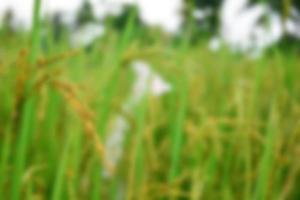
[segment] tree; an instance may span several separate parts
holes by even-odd
[[[81,26],[85,24],[90,22],[94,22],[96,21],[96,17],[95,17],[91,3],[89,1],[85,0],[82,5],[78,12],[77,16],[76,23],[77,26]]]
[[[143,27],[143,24],[139,17],[139,11],[136,5],[126,5],[123,9],[122,13],[120,15],[116,16],[110,15],[106,17],[105,22],[106,24],[110,26],[116,30],[121,31],[125,29],[127,24],[130,20],[133,20],[133,24],[135,28],[139,28]]]
[[[210,16],[206,19],[212,29],[215,30],[217,26],[218,28],[219,22],[219,14],[218,14],[222,4],[225,0],[184,0],[185,7],[184,11],[184,15],[186,18],[186,20],[191,20],[191,18],[195,9],[199,9],[210,8],[212,12]],[[261,3],[265,3],[270,6],[273,10],[275,10],[280,13],[283,18],[287,18],[290,14],[291,10],[292,7],[297,9],[300,10],[300,1],[298,0],[249,0],[249,4]]]
[[[58,12],[56,13],[55,13],[52,19],[52,30],[53,38],[54,42],[58,42],[62,39],[64,28],[65,30],[65,25],[63,23],[62,18],[62,14]]]
[[[271,8],[277,11],[283,16],[285,16],[285,17],[289,15],[292,7],[296,8],[296,9],[300,10],[300,1],[298,0],[251,0],[251,3],[264,3],[268,4]]]
[[[196,44],[197,41],[202,38],[207,38],[207,35],[215,34],[218,30],[219,24],[219,11],[223,1],[221,0],[184,0],[184,6],[182,11],[184,18],[184,20],[182,30],[183,30],[182,34],[188,34],[191,40],[191,43]],[[203,14],[199,14],[203,16],[205,15],[206,16],[200,19],[195,17],[195,13],[196,13],[199,12]]]
[[[8,9],[7,11],[6,9],[3,19],[3,29],[5,33],[10,34],[14,32],[15,31],[13,26],[14,14],[12,9]]]
[[[183,11],[184,21],[182,29],[185,30],[182,34],[188,34],[190,38],[192,43],[194,44],[202,38],[207,38],[207,36],[213,34],[217,33],[219,25],[219,11],[223,2],[222,0],[184,0],[184,6]],[[200,18],[202,19],[196,18],[195,13],[203,13],[199,15],[206,16]]]

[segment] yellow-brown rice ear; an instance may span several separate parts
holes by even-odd
[[[44,67],[49,65],[54,64],[61,61],[65,60],[78,55],[83,52],[82,51],[82,50],[77,49],[79,50],[74,50],[66,52],[65,52],[61,54],[56,55],[50,58],[39,58],[36,63],[36,66],[39,67]]]

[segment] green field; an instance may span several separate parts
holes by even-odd
[[[207,49],[208,40],[204,38],[196,42],[191,42],[188,31],[185,35],[175,40],[156,30],[145,31],[135,28],[130,19],[122,33],[109,28],[105,36],[94,42],[92,49],[69,49],[66,39],[59,43],[53,42],[51,35],[43,40],[39,35],[38,17],[31,33],[0,34],[0,199],[57,199],[188,199],[194,200],[205,199],[299,199],[300,167],[300,78],[300,61],[299,52],[275,47],[256,61],[240,55],[234,55],[226,48],[214,54]],[[142,60],[150,64],[153,69],[172,85],[172,90],[161,98],[145,95],[142,102],[129,114],[121,108],[128,97],[135,78],[130,66],[136,60]],[[123,146],[123,156],[109,178],[103,176],[104,171],[112,170],[110,163],[105,162],[104,156],[105,150],[104,142],[113,127],[113,122],[118,115],[122,115],[130,124]],[[40,44],[46,44],[47,48]]]

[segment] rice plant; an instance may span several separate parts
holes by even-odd
[[[0,54],[0,150],[0,199],[173,199],[298,199],[300,195],[298,191],[300,164],[298,160],[300,132],[300,85],[297,75],[300,71],[299,64],[299,52],[293,51],[286,52],[279,48],[275,48],[255,61],[241,55],[234,55],[228,50],[224,49],[216,54],[206,48],[206,38],[197,43],[193,43],[189,27],[181,40],[173,39],[156,30],[145,32],[134,26],[135,12],[131,15],[122,33],[110,28],[102,39],[94,42],[92,50],[80,49],[70,49],[65,40],[55,44],[50,34],[47,39],[51,50],[42,52],[40,32],[40,6],[43,0],[35,0],[34,8],[33,27],[30,35],[18,33],[12,38],[5,36],[0,37],[1,44],[5,44],[7,50],[4,55]],[[138,60],[145,64],[146,68],[133,68]],[[121,133],[114,139],[115,129]],[[136,85],[136,81],[143,78],[144,81]]]

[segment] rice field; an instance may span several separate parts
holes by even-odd
[[[13,36],[2,34],[0,40],[0,193],[0,199],[55,199],[186,199],[196,200],[203,199],[299,199],[300,167],[300,82],[297,74],[300,74],[300,53],[292,49],[288,51],[275,47],[256,61],[241,55],[234,55],[225,48],[217,53],[209,52],[205,38],[196,42],[190,40],[189,31],[182,37],[175,40],[156,30],[145,32],[135,27],[130,19],[127,23],[126,28],[120,33],[112,29],[87,49],[69,49],[67,40],[55,43],[50,36],[43,40],[44,47],[39,36],[39,0],[36,0],[34,26],[31,34],[19,33]],[[126,107],[126,102],[131,99],[132,89],[138,77],[131,68],[136,61],[144,62],[170,86],[169,90],[161,95],[152,95],[148,85],[134,106]],[[120,116],[126,125],[122,140],[107,146]]]

